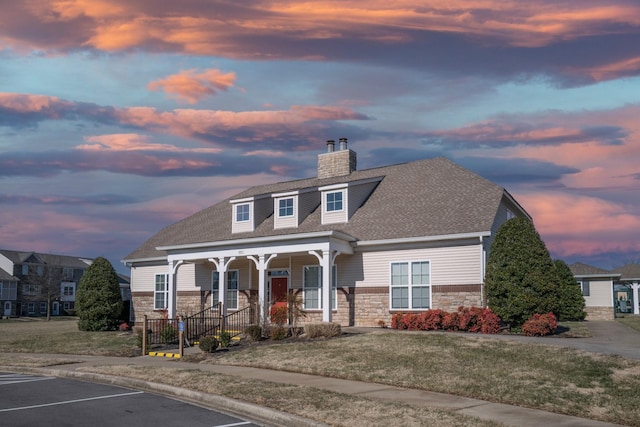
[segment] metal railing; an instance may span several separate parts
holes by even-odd
[[[187,342],[191,345],[201,337],[208,335],[217,335],[223,323],[223,320],[221,314],[221,306],[219,303],[202,311],[182,319],[184,327],[184,336]]]
[[[252,324],[252,319],[255,318],[254,313],[254,309],[251,305],[245,308],[234,312],[227,315],[223,320],[222,331],[229,333],[231,337],[238,336],[243,333],[246,328]]]

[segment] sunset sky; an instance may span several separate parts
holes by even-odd
[[[119,272],[128,272],[120,260],[160,229],[252,185],[315,176],[318,153],[326,151],[325,140],[347,137],[361,169],[442,155],[505,187],[528,211],[553,257],[610,269],[640,259],[640,3],[636,0],[461,1],[455,0],[341,1],[73,0],[0,0],[0,248],[108,258]]]

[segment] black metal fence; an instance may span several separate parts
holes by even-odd
[[[209,335],[218,335],[223,321],[221,314],[221,307],[219,303],[213,306],[193,315],[183,319],[184,331],[184,338],[191,345],[201,337]]]

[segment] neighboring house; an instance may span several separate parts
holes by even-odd
[[[0,314],[2,318],[16,316],[18,279],[0,267]],[[2,261],[0,258],[0,264]]]
[[[70,256],[0,249],[0,277],[4,274],[12,276],[15,282],[15,298],[12,303],[11,310],[11,316],[47,316],[47,292],[53,295],[51,306],[51,315],[58,315],[73,314],[75,310],[75,298],[77,286],[82,276],[92,261],[91,259]],[[3,308],[8,309],[7,301],[0,298],[3,302]]]
[[[433,309],[456,310],[458,306],[482,306],[484,302],[483,283],[487,256],[493,236],[506,219],[517,216],[531,218],[505,189],[444,158],[437,158],[356,171],[356,153],[348,148],[346,139],[341,139],[339,150],[328,140],[328,152],[318,155],[318,177],[255,186],[161,230],[123,260],[131,269],[131,289],[136,323],[141,321],[144,314],[152,317],[188,315],[217,302],[223,303],[223,311],[241,309],[253,301],[259,302],[261,316],[266,317],[272,304],[281,304],[288,292],[299,296],[307,316],[303,322],[334,321],[344,325],[378,326],[382,322],[389,324],[393,313]]]
[[[620,279],[615,283],[614,295],[617,311],[621,313],[640,314],[639,294],[640,282],[640,264],[632,263],[612,270],[614,272],[620,274]]]
[[[585,311],[587,314],[586,320],[610,320],[615,317],[614,304],[614,282],[620,278],[620,274],[603,269],[578,262],[568,266],[581,287],[582,294],[585,300]]]

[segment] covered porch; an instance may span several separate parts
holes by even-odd
[[[256,297],[260,324],[269,323],[269,311],[272,305],[293,289],[300,290],[304,293],[305,273],[313,268],[310,264],[316,266],[314,270],[318,272],[318,292],[309,291],[309,301],[304,303],[311,306],[314,312],[321,311],[321,321],[331,323],[335,304],[332,300],[332,290],[336,284],[335,261],[338,256],[353,255],[353,237],[337,231],[326,231],[263,238],[235,239],[237,240],[157,247],[168,253],[168,284],[167,315],[172,319],[178,314],[179,300],[178,284],[182,267],[188,264],[197,264],[204,272],[213,271],[217,280],[213,278],[209,304],[220,304],[222,316],[226,315],[229,310],[240,309],[237,299],[233,307],[233,298],[229,298],[230,293],[240,290]],[[230,283],[237,287],[230,290]],[[217,289],[213,286],[214,281],[217,285]],[[200,280],[206,282],[206,277]]]

